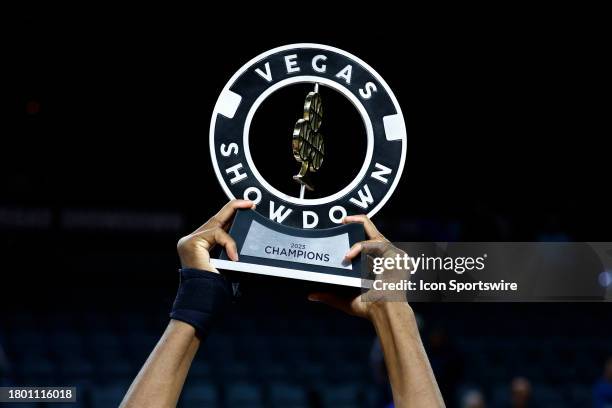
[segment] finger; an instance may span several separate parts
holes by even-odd
[[[373,255],[379,255],[384,252],[384,248],[388,245],[387,242],[382,242],[378,240],[365,240],[357,243],[353,245],[345,255],[344,260],[350,261],[356,257],[362,252],[366,254]]]
[[[308,300],[315,302],[321,302],[349,314],[353,314],[350,307],[350,300],[345,299],[331,293],[320,292],[316,292],[308,295]]]
[[[244,209],[253,208],[254,204],[251,200],[243,200],[235,199],[228,202],[213,218],[215,220],[219,223],[219,226],[222,226],[229,222],[234,215],[237,209]]]
[[[229,258],[234,261],[238,261],[239,259],[236,243],[232,237],[224,230],[219,228],[215,230],[215,241],[224,247]]]
[[[217,228],[210,229],[202,231],[195,235],[207,241],[211,248],[216,244],[223,246],[229,258],[234,261],[238,261],[239,259],[237,248],[237,246],[233,238],[225,231],[221,228],[217,227]]]
[[[370,218],[365,215],[361,214],[362,215],[353,215],[344,217],[343,223],[362,223],[364,227],[367,237],[370,239],[386,240],[386,238],[381,234],[373,223]]]
[[[214,215],[211,219],[201,226],[196,232],[199,232],[205,229],[208,229],[212,227],[225,227],[233,217],[237,209],[244,209],[255,208],[255,203],[249,200],[244,200],[234,199],[225,204],[218,213]]]
[[[229,219],[222,227],[225,231],[229,231],[231,224],[230,222],[233,216],[232,214]],[[250,209],[255,210],[257,206],[256,205],[254,202],[247,200],[243,200],[249,202],[253,203],[252,204],[251,207],[245,207],[246,209]]]
[[[363,246],[362,242],[357,242],[359,243],[354,244],[345,255],[344,258],[345,260],[349,261],[353,259],[358,256],[361,252],[363,248]]]

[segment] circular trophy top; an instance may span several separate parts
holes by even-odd
[[[221,186],[230,199],[241,198],[253,200],[257,205],[256,211],[276,222],[300,228],[325,228],[337,226],[345,215],[365,213],[372,218],[388,200],[399,182],[404,165],[406,150],[406,130],[403,116],[396,98],[384,79],[366,63],[348,52],[325,45],[303,43],[283,46],[266,51],[249,61],[234,74],[222,90],[213,111],[210,128],[210,149],[213,166]],[[289,156],[292,152],[296,162],[294,179],[296,183],[296,195],[286,194],[273,186],[262,176],[253,160],[249,146],[250,128],[254,116],[261,103],[277,90],[292,84],[312,84],[312,90],[300,101],[286,101],[292,104],[303,104],[303,116],[296,118],[293,134],[280,135],[280,140],[266,140],[265,143],[287,143]],[[346,97],[358,111],[363,121],[367,139],[364,163],[344,157],[330,157],[325,155],[325,124],[324,103],[319,93],[319,87],[329,87]],[[310,179],[312,173],[318,172],[317,177],[333,178],[334,174],[325,174],[325,161],[343,161],[360,169],[355,178],[337,192],[324,197],[308,198],[308,194],[314,187]],[[329,137],[343,137],[343,135],[329,135]]]

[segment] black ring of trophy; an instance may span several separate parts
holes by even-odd
[[[368,286],[361,278],[361,260],[359,256],[350,263],[344,262],[344,256],[353,244],[365,239],[363,225],[354,223],[342,224],[343,217],[353,214],[366,214],[371,218],[386,203],[400,180],[406,153],[406,130],[400,106],[388,85],[370,66],[355,56],[337,48],[316,44],[293,44],[270,50],[254,58],[237,71],[221,92],[214,109],[210,127],[210,149],[212,162],[220,184],[230,199],[242,198],[254,201],[257,205],[255,210],[238,210],[229,232],[236,241],[240,258],[238,262],[230,261],[224,251],[212,263],[216,268],[221,269],[357,287]],[[291,196],[277,190],[260,175],[250,153],[249,142],[251,120],[263,100],[278,89],[298,83],[311,84],[313,88],[306,96],[302,118],[297,118],[292,135],[278,135],[280,144],[284,140],[290,145],[297,164],[297,173],[293,178],[300,187],[300,196]],[[319,87],[329,87],[345,96],[359,112],[366,130],[367,141],[366,156],[357,176],[342,190],[323,198],[306,198],[307,191],[315,190],[310,175],[315,172],[325,173],[325,160],[342,160],[325,156],[325,136],[319,131],[323,120],[323,104]]]

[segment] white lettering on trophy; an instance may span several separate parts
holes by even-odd
[[[233,152],[234,155],[237,155],[239,151],[239,147],[237,143],[232,142],[228,145],[224,144],[221,144],[220,149],[222,156],[227,157]]]
[[[230,183],[233,185],[241,181],[246,178],[247,178],[247,174],[245,173],[240,173],[240,169],[244,168],[243,167],[242,163],[239,163],[235,165],[226,169],[226,174],[234,173],[234,177],[230,179]]]
[[[272,75],[269,62],[266,62],[264,66],[265,68],[265,73],[259,68],[258,68],[254,71],[257,73],[268,82],[271,82],[272,80]]]
[[[259,188],[255,187],[249,187],[244,191],[243,195],[243,199],[253,201],[256,205],[260,203],[262,198],[262,194]],[[251,197],[252,193],[256,194],[255,195],[255,199]]]
[[[348,65],[335,75],[337,76],[335,77],[344,79],[347,85],[351,85],[352,67],[351,65]]]
[[[362,189],[358,190],[359,200],[353,197],[349,201],[355,205],[364,209],[367,209],[374,201],[374,200],[367,184],[365,184]]]
[[[377,88],[375,84],[372,82],[367,82],[364,88],[359,89],[359,93],[361,97],[365,100],[370,99],[372,96],[373,92],[377,92]]]
[[[347,213],[345,209],[341,206],[333,206],[329,211],[329,217],[331,221],[337,224],[343,223],[342,222],[343,218],[347,216]],[[336,217],[336,212],[340,212],[340,218]]]
[[[406,150],[406,126],[398,101],[390,88],[378,73],[358,58],[345,51],[336,48],[307,43],[299,43],[277,47],[263,52],[242,66],[224,87],[215,104],[210,125],[210,152],[216,177],[228,197],[249,200],[257,204],[257,212],[266,223],[287,233],[288,227],[300,229],[307,237],[318,235],[316,229],[341,226],[346,216],[352,214],[375,215],[395,191],[405,164]],[[291,114],[283,120],[298,120],[289,134],[293,134],[293,142],[286,140],[300,166],[295,163],[293,171],[301,173],[292,177],[303,184],[307,172],[318,170],[325,155],[324,129],[318,134],[319,121],[307,121],[313,116],[321,117],[321,95],[333,89],[356,106],[368,132],[368,152],[365,163],[354,163],[360,170],[344,188],[313,195],[304,186],[287,188],[293,192],[284,193],[271,186],[257,169],[248,147],[254,115],[258,115],[258,107],[277,91],[293,84],[305,85],[307,111],[302,118]],[[254,244],[265,246],[284,248],[254,239]],[[323,164],[323,174],[332,169],[325,170],[327,165]],[[285,160],[292,160],[290,152]]]
[[[317,213],[313,211],[303,211],[303,228],[314,228],[318,225],[319,219]],[[313,221],[309,221],[309,218],[313,219],[311,220]]]
[[[300,58],[299,54],[290,54],[283,57],[285,71],[289,75],[295,74],[301,72],[300,66],[307,62]],[[323,54],[317,54],[309,61],[314,72],[322,74],[327,73],[327,66],[328,56]],[[370,99],[378,90],[377,85],[372,81],[367,81],[358,91],[359,96],[364,100]],[[352,81],[352,65],[348,64],[338,71],[335,75],[339,82],[343,82],[347,85],[351,85]],[[268,82],[273,82],[273,76],[270,61],[268,61],[262,66],[255,69],[256,73]]]
[[[283,212],[286,208],[282,205],[280,205],[278,209],[275,210],[275,205],[273,201],[270,201],[269,214],[269,218],[274,221],[281,223],[291,214],[293,210],[289,208],[288,207],[284,213]]]
[[[326,61],[327,57],[324,55],[316,55],[312,60],[312,67],[315,72],[324,73],[326,72],[326,64],[322,64],[318,65],[317,63],[320,61]]]
[[[391,169],[377,162],[376,164],[375,162],[375,167],[379,169],[379,171],[374,171],[371,173],[371,177],[376,179],[385,184],[389,183],[388,182],[388,178],[382,176],[384,176],[392,173]]]
[[[295,54],[284,56],[286,68],[288,74],[295,73],[300,71],[300,69],[297,65],[297,55]]]

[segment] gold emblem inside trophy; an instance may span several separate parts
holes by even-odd
[[[319,85],[315,84],[314,91],[309,92],[306,97],[304,105],[303,117],[296,122],[293,133],[292,144],[293,155],[297,162],[302,164],[298,174],[292,178],[301,185],[300,194],[300,198],[304,198],[305,188],[312,192],[314,188],[309,176],[309,172],[315,172],[319,170],[323,162],[325,155],[325,148],[323,135],[319,132],[322,122],[323,115],[322,104],[322,99],[318,91]]]

